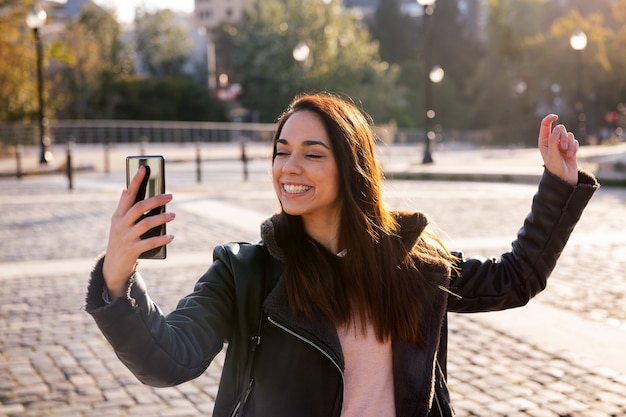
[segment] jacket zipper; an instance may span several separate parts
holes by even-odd
[[[341,368],[333,358],[321,347],[314,342],[299,334],[291,330],[285,326],[279,323],[273,319],[271,317],[267,316],[268,321],[280,329],[297,338],[311,346],[323,354],[336,368],[341,376],[342,386],[345,387],[345,383],[344,374]]]

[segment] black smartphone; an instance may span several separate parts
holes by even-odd
[[[165,164],[163,156],[157,155],[153,156],[128,156],[126,159],[126,180],[127,188],[141,166],[145,166],[146,172],[136,196],[135,204],[140,201],[157,195],[165,193]],[[166,246],[164,245],[145,252],[138,257],[144,259],[166,259]],[[166,225],[164,224],[155,227],[149,230],[140,237],[143,239],[166,234]],[[165,212],[165,206],[161,206],[144,213],[137,221],[138,222],[146,217],[160,214]]]

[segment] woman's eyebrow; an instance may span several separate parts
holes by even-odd
[[[306,140],[302,142],[302,146],[313,146],[318,145],[330,150],[330,147],[325,143],[323,141],[310,139],[312,140]],[[287,145],[289,144],[288,140],[283,138],[280,138],[276,140],[277,145],[278,144],[283,144]]]

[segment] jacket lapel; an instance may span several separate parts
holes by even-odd
[[[332,357],[343,370],[344,368],[344,361],[341,346],[335,326],[325,316],[318,314],[310,320],[301,315],[294,315],[289,307],[285,282],[282,276],[277,284],[269,294],[264,303],[264,311],[273,318],[278,320],[291,330],[306,338],[321,348]]]

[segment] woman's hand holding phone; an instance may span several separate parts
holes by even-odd
[[[173,240],[174,236],[168,234],[141,239],[141,236],[154,227],[168,223],[175,219],[175,213],[166,212],[152,216],[142,216],[147,212],[169,203],[174,197],[170,194],[160,194],[135,203],[137,193],[146,174],[146,168],[141,166],[127,188],[123,191],[116,210],[112,215],[107,248],[103,266],[104,279],[111,298],[123,296],[129,278],[134,272],[139,255],[147,251],[168,244]]]

